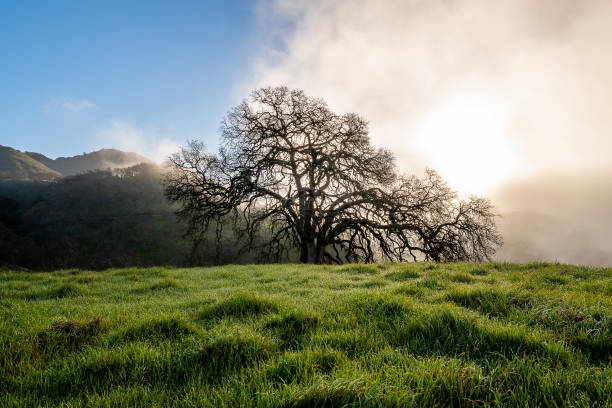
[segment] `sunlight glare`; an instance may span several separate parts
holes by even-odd
[[[520,169],[509,140],[508,131],[509,120],[503,105],[500,101],[483,93],[469,93],[462,92],[440,104],[425,115],[417,134],[417,145],[420,152],[424,154],[430,166],[441,174],[453,188],[464,194],[481,194],[489,192],[503,181],[514,175]]]

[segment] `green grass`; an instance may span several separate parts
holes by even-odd
[[[455,263],[447,264],[420,263],[342,266],[264,265],[178,269],[158,267],[91,271],[67,270],[48,273],[0,270],[0,407],[60,406],[65,407],[201,407],[267,406],[272,407],[405,406],[487,406],[612,407],[612,270],[541,263],[524,265]]]

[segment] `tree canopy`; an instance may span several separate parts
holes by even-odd
[[[401,174],[397,170],[394,156],[389,150],[371,146],[367,121],[354,113],[338,114],[331,111],[322,99],[309,97],[303,91],[276,87],[254,90],[250,97],[229,112],[221,127],[222,145],[217,153],[208,152],[200,142],[193,141],[169,158],[170,170],[165,181],[165,194],[169,200],[180,204],[179,215],[188,221],[190,233],[196,237],[213,225],[218,229],[232,219],[232,225],[244,235],[251,246],[259,248],[268,260],[278,259],[292,250],[298,252],[300,261],[307,263],[389,260],[478,261],[489,259],[502,241],[496,228],[494,210],[489,200],[473,197],[462,201],[434,170],[427,170],[423,178]]]

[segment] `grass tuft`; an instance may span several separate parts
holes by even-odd
[[[237,317],[241,318],[249,316],[275,312],[279,310],[278,304],[266,297],[258,296],[252,293],[243,293],[233,296],[208,307],[199,314],[200,320],[211,320],[216,318],[233,317]]]
[[[180,338],[191,335],[200,335],[200,330],[190,323],[179,317],[163,317],[152,319],[144,322],[139,325],[128,328],[119,333],[115,339],[118,341],[171,340]]]
[[[27,300],[39,300],[58,299],[72,297],[76,297],[84,294],[86,291],[82,286],[76,283],[69,282],[67,283],[63,283],[49,289],[45,289],[34,291],[29,292],[25,295]]]
[[[312,313],[302,312],[292,312],[280,317],[272,320],[265,326],[277,331],[280,338],[285,344],[286,347],[301,347],[303,342],[303,337],[319,325],[320,319],[318,315]]]
[[[413,284],[404,284],[395,288],[393,292],[396,294],[398,294],[418,298],[422,298],[424,295],[424,289],[420,286]]]
[[[403,281],[411,279],[415,279],[420,277],[420,274],[415,270],[411,268],[406,268],[403,270],[399,271],[390,273],[385,276],[385,278],[396,281]]]
[[[286,402],[285,407],[301,408],[314,407],[330,408],[335,407],[370,406],[382,406],[383,402],[379,395],[368,395],[362,391],[360,386],[363,380],[358,380],[348,381],[343,379],[339,379],[329,383],[316,384],[301,392],[294,396],[292,400]]]
[[[52,324],[45,330],[38,332],[34,339],[34,343],[38,349],[45,353],[49,354],[58,352],[61,353],[76,350],[85,344],[97,338],[108,330],[111,326],[110,322],[103,320],[100,317],[92,320],[82,322],[80,321],[58,321]]]
[[[387,284],[388,283],[383,280],[379,279],[371,279],[373,280],[366,281],[358,284],[357,287],[364,288],[380,288],[386,286]]]
[[[282,355],[265,369],[265,376],[268,381],[287,383],[304,381],[312,377],[318,373],[327,374],[331,373],[335,367],[342,365],[346,361],[346,357],[340,352],[321,349],[311,350],[310,349],[297,352],[289,352]]]
[[[173,288],[177,288],[181,286],[178,280],[173,278],[165,278],[160,280],[153,283],[149,288],[149,289],[153,291],[166,289]]]
[[[365,264],[351,264],[342,267],[337,270],[341,273],[360,274],[377,274],[379,270],[376,266]]]
[[[451,289],[446,296],[446,299],[465,307],[490,316],[506,316],[514,310],[524,310],[532,308],[538,303],[537,298],[505,292],[500,290],[491,289],[461,290]]]
[[[349,306],[358,319],[364,319],[361,321],[365,321],[374,319],[375,321],[385,323],[387,319],[392,319],[401,317],[405,317],[411,314],[412,310],[404,303],[400,300],[393,297],[378,295],[370,296],[356,298]]]
[[[484,276],[489,275],[489,271],[484,267],[475,267],[477,268],[470,269],[469,273],[472,275],[477,276]]]
[[[476,280],[469,274],[465,273],[456,273],[451,276],[451,281],[461,283],[472,283]]]
[[[423,279],[423,280],[419,281],[419,285],[420,285],[425,288],[432,289],[443,289],[444,285],[437,280],[434,276],[428,276]]]
[[[185,358],[186,366],[196,366],[204,372],[207,378],[216,379],[225,375],[230,371],[253,365],[258,362],[269,358],[277,351],[275,346],[270,342],[262,337],[250,336],[241,337],[235,336],[225,336],[217,339],[212,343],[197,351],[189,354]]]

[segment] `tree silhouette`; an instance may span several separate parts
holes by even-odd
[[[488,200],[474,197],[462,202],[435,171],[428,170],[424,178],[402,175],[396,170],[394,155],[387,150],[374,148],[370,142],[367,122],[354,113],[339,115],[331,112],[323,100],[306,96],[303,91],[278,87],[254,90],[249,98],[229,112],[222,125],[222,146],[217,154],[208,153],[201,143],[193,141],[169,158],[170,170],[165,181],[165,194],[169,200],[181,204],[178,214],[187,220],[193,234],[206,231],[213,220],[216,227],[226,224],[228,219],[247,237],[252,248],[259,247],[269,259],[278,259],[292,249],[299,250],[301,263],[360,261],[422,259],[440,261],[489,259],[502,242],[495,225],[493,208]]]

